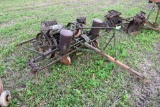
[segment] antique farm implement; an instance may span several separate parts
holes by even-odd
[[[158,16],[160,12],[160,1],[157,0],[157,2],[153,0],[150,1],[155,2],[156,2],[156,3],[158,7],[158,11],[154,22],[153,23],[149,21],[150,16],[153,12],[155,9],[155,5],[152,9],[148,15],[147,17],[146,14],[146,13],[142,11],[138,12],[135,16],[128,18],[124,18],[120,16],[121,14],[120,12],[113,10],[108,11],[108,13],[109,14],[105,15],[105,19],[104,23],[106,27],[112,27],[121,26],[121,29],[127,33],[130,34],[138,35],[140,31],[141,28],[144,28],[150,30],[160,31],[159,25],[157,23]],[[106,29],[107,32],[111,31],[109,30],[111,29]]]
[[[105,17],[105,22],[104,20],[105,26],[110,27],[116,27],[117,25],[122,27],[120,28],[127,33],[129,34],[133,34],[137,35],[139,32],[140,28],[144,27],[145,21],[146,21],[145,17],[145,13],[141,11],[142,12],[137,13],[134,17],[126,18],[124,18],[120,16],[122,14],[119,12],[114,10],[110,10],[109,12],[108,10],[108,13]],[[108,31],[107,29],[106,31]]]
[[[160,0],[149,0],[150,3],[155,2],[158,8],[157,14],[156,15],[155,20],[154,22],[150,22],[149,19],[151,15],[154,11],[155,9],[155,5],[153,6],[150,12],[146,18],[146,13],[142,11],[141,11],[134,16],[132,20],[131,19],[128,25],[127,32],[129,34],[135,34],[135,35],[139,34],[140,29],[143,28],[150,30],[160,31],[160,28],[157,22],[160,11]]]
[[[108,31],[112,30],[119,30],[119,28],[117,29],[116,26],[106,26],[107,23],[110,23],[108,22],[104,22],[98,19],[94,19],[92,25],[92,27],[86,27],[86,18],[84,17],[80,17],[75,21],[67,24],[67,26],[63,26],[58,24],[55,20],[42,22],[42,27],[40,31],[35,38],[26,41],[19,44],[18,45],[29,50],[38,54],[40,55],[34,59],[28,60],[27,64],[31,67],[32,74],[33,73],[37,73],[35,72],[40,71],[52,65],[57,62],[60,62],[66,65],[70,65],[71,64],[71,60],[70,55],[75,52],[87,47],[89,49],[94,51],[100,55],[106,58],[110,61],[118,65],[126,70],[131,73],[135,75],[139,78],[146,81],[146,77],[145,77],[140,73],[136,71],[124,64],[117,60],[117,59],[110,56],[106,54],[102,51],[97,48],[99,43],[98,42],[98,38],[101,34],[99,33],[101,29]],[[52,61],[46,65],[44,66],[39,66],[38,62],[43,59],[51,59]],[[25,45],[26,44],[34,44],[34,47],[36,47],[36,49],[29,48],[23,45]],[[115,18],[114,21],[117,25],[121,23],[119,18]],[[112,16],[108,17],[109,18],[113,18]],[[112,34],[115,35],[115,33]]]

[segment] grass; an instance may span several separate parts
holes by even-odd
[[[41,0],[14,0],[11,1],[7,0],[0,1],[0,7],[1,9],[0,16],[0,75],[5,83],[4,88],[10,90],[12,95],[12,99],[10,107],[23,106],[31,107],[38,106],[44,106],[42,107],[51,106],[49,107],[58,106],[96,106],[94,107],[101,106],[107,107],[112,106],[117,106],[128,107],[133,106],[134,102],[131,97],[131,95],[133,92],[132,87],[133,83],[130,80],[130,75],[125,71],[114,64],[94,53],[83,53],[78,56],[74,54],[72,56],[72,66],[67,66],[57,63],[48,69],[44,70],[40,72],[34,78],[30,73],[30,69],[26,65],[26,60],[32,56],[32,53],[26,51],[20,48],[16,47],[17,44],[30,38],[34,37],[39,32],[40,26],[41,21],[48,20],[57,19],[60,24],[66,25],[68,22],[73,21],[80,16],[87,16],[87,26],[91,26],[92,18],[99,18],[103,20],[104,15],[106,15],[107,11],[111,9],[117,10],[121,12],[123,17],[129,17],[133,16],[142,9],[134,6],[138,6],[143,7],[148,3],[144,1],[135,2],[133,5],[133,1],[122,0],[114,3],[113,4],[111,0],[106,2],[106,0],[97,1],[89,0],[90,1],[81,0],[77,2],[73,0],[66,0],[66,3],[62,3],[58,0],[51,1],[49,0],[45,1]],[[122,41],[117,45],[117,50],[119,54],[117,57],[119,60],[135,68],[136,68],[138,63],[141,59],[137,59],[138,55],[145,50],[148,52],[153,51],[152,48],[156,42],[160,40],[160,36],[157,32],[153,31],[142,30],[138,36],[128,36],[125,34],[121,37],[117,35],[117,39]],[[104,44],[108,39],[111,33],[99,38],[101,48],[104,47]],[[112,42],[109,47],[104,51],[112,56],[116,56],[115,55]]]

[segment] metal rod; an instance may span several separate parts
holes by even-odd
[[[103,49],[104,51],[106,48],[112,40],[114,37],[114,35],[113,35],[108,42]]]
[[[73,53],[77,51],[77,49],[73,50],[70,52],[64,55],[59,57],[55,60],[47,65],[37,69],[33,69],[35,68],[34,67],[30,67],[33,68],[31,71],[35,72],[34,73],[38,71],[40,71],[46,68],[51,66],[55,63],[68,56]],[[81,48],[83,46],[81,45],[79,48]],[[33,63],[32,61],[31,63]],[[38,59],[38,58],[37,57],[37,59]]]
[[[115,55],[115,59],[117,59],[117,55],[116,46],[116,41],[115,30],[113,34],[114,36],[114,43]]]
[[[77,51],[78,50],[74,50],[70,52],[69,53],[62,56],[58,58],[52,62],[45,66],[37,70],[40,71],[51,66],[55,63],[68,56],[73,53]]]
[[[145,24],[149,25],[154,28],[153,22],[152,24],[151,22],[147,20],[146,19]]]
[[[152,28],[144,25],[143,28],[148,29],[146,30],[151,30],[160,31],[160,28],[156,28],[152,27]]]
[[[140,73],[136,71],[130,67],[124,64],[112,57],[104,53],[100,50],[96,48],[85,42],[84,45],[90,49],[94,50],[95,52],[104,57],[105,57],[110,61],[118,65],[129,72],[129,73],[133,74],[139,78],[140,79],[144,80],[144,82],[148,82],[147,78],[143,75]]]
[[[146,19],[147,20],[148,20],[150,16],[155,9],[155,5],[154,5],[151,10]]]
[[[150,30],[160,31],[160,28],[159,27],[155,28],[154,24],[147,20],[146,21],[145,23],[146,25],[144,25],[142,28],[149,29]],[[151,27],[146,26],[146,25],[152,26]],[[151,28],[152,27],[152,28]]]
[[[103,29],[117,29],[114,27],[80,27],[77,29],[98,29],[96,28]]]
[[[21,45],[29,42],[36,39],[36,38],[36,37],[29,40],[19,43],[17,46],[21,46]]]
[[[42,56],[44,56],[44,54],[33,49],[25,47],[26,46],[21,46],[24,48],[36,53]]]
[[[156,24],[160,11],[159,7],[157,13],[155,20],[155,22]]]
[[[55,49],[50,52],[44,54],[40,56],[39,56],[31,61],[31,62],[35,62],[47,56],[48,55],[49,55],[57,51],[59,49],[57,48]],[[75,45],[80,43],[81,41],[82,43],[82,40],[75,43],[76,44],[71,45],[71,48],[75,46]],[[27,49],[28,49],[28,48],[27,47]],[[37,52],[36,51],[36,53],[37,53]]]
[[[34,63],[35,62],[41,59],[42,58],[46,57],[48,55],[53,53],[59,49],[57,48],[55,49],[50,52],[43,54],[43,56],[39,56],[31,61],[32,62]]]

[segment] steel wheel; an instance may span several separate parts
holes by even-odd
[[[44,54],[45,54],[52,51],[52,43],[48,36],[41,33],[37,34],[37,38],[36,36],[37,41],[38,51],[43,53]],[[46,57],[50,58],[52,56],[50,55]]]

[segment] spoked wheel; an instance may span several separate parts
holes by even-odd
[[[37,39],[38,51],[43,53],[44,54],[45,54],[52,51],[52,43],[48,36],[41,33],[39,33],[38,35],[37,33],[36,41]],[[49,58],[52,56],[52,55],[51,54],[46,57]]]
[[[128,26],[127,34],[128,33],[129,34],[138,35],[140,30],[140,26],[137,24],[133,22],[131,22]]]

